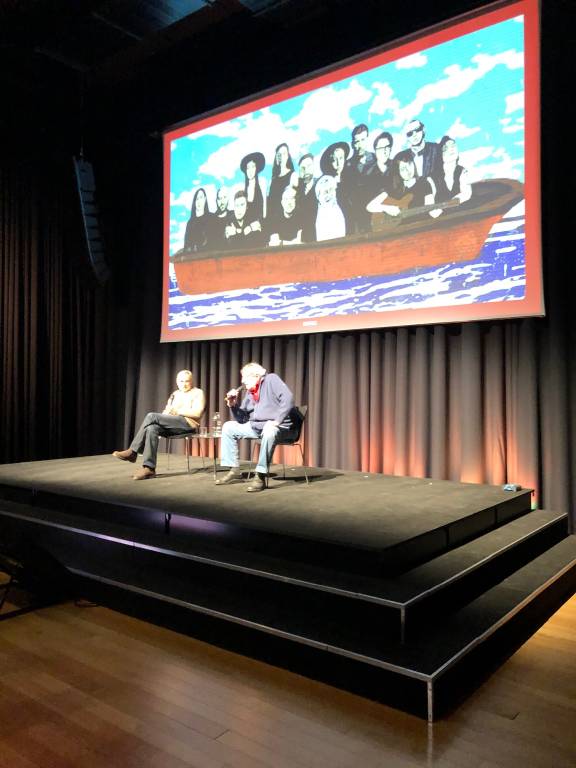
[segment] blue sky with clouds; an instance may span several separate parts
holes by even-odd
[[[181,248],[193,194],[200,185],[206,189],[210,207],[214,211],[216,189],[222,184],[235,189],[243,186],[243,175],[239,169],[240,159],[253,150],[265,154],[267,165],[261,176],[269,182],[275,146],[283,142],[288,143],[295,166],[301,154],[311,152],[315,157],[319,175],[319,157],[326,146],[335,141],[349,141],[353,127],[360,122],[368,125],[371,142],[383,130],[390,131],[394,140],[394,154],[405,147],[404,126],[408,120],[417,117],[425,124],[427,140],[438,141],[446,133],[457,140],[462,164],[470,171],[472,181],[484,178],[508,177],[524,182],[524,24],[521,16],[477,31],[322,88],[175,140],[171,144],[170,253]]]

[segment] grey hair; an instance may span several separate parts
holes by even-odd
[[[241,372],[243,376],[247,373],[251,373],[259,376],[263,376],[267,373],[266,369],[262,367],[259,363],[255,362],[249,362],[242,367]]]

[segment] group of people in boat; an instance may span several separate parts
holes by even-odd
[[[266,162],[262,152],[250,153],[241,159],[240,168],[244,176],[244,186],[233,194],[224,185],[217,190],[215,211],[210,210],[205,189],[201,187],[195,191],[185,233],[184,248],[187,252],[218,251],[238,248],[289,245],[318,242],[371,232],[381,227],[383,220],[394,220],[407,214],[437,217],[448,207],[466,202],[473,195],[467,171],[460,163],[457,142],[447,134],[438,142],[426,141],[425,125],[418,118],[406,124],[406,147],[393,156],[393,136],[385,130],[374,139],[371,152],[368,145],[369,131],[365,124],[356,125],[352,131],[351,142],[339,141],[326,147],[319,159],[321,175],[315,176],[315,157],[308,153],[300,157],[296,168],[287,143],[281,143],[275,151],[269,188],[262,175]]]

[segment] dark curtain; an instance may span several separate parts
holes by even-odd
[[[569,513],[575,530],[576,471],[575,347],[576,329],[570,258],[570,197],[561,188],[555,130],[567,120],[561,98],[566,47],[558,44],[556,16],[548,11],[544,25],[542,113],[543,246],[547,317],[361,332],[160,345],[161,155],[159,143],[107,151],[95,166],[111,220],[114,280],[104,288],[96,284],[86,265],[70,168],[64,163],[0,169],[0,286],[2,366],[2,462],[19,461],[108,452],[125,446],[145,412],[163,407],[179,368],[191,368],[208,398],[208,415],[224,410],[223,393],[239,382],[239,367],[253,359],[284,377],[300,403],[309,405],[305,459],[315,466],[495,484],[511,482],[535,489],[535,505]]]
[[[72,160],[70,156],[61,161],[0,166],[0,230],[1,384],[2,438],[0,446],[0,461],[5,462],[87,454],[106,450],[111,438],[119,432],[118,411],[117,352],[114,305],[110,290],[100,287],[90,272],[86,247],[80,227],[79,201],[74,187]]]
[[[575,491],[572,461],[576,434],[571,394],[574,390],[574,364],[567,354],[569,345],[554,341],[554,332],[546,320],[522,320],[516,321],[397,329],[374,332],[257,339],[245,341],[160,345],[152,342],[142,354],[139,378],[134,377],[127,398],[128,409],[136,418],[126,425],[125,442],[144,413],[164,403],[178,369],[190,366],[199,385],[208,393],[208,419],[215,410],[225,410],[222,395],[229,387],[238,384],[241,363],[254,359],[281,375],[293,390],[298,403],[309,405],[305,452],[308,463],[318,466],[490,484],[516,483],[536,490],[534,502],[549,509],[572,511]],[[286,460],[296,462],[296,454],[288,454]]]

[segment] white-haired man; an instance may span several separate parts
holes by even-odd
[[[193,386],[193,373],[188,370],[181,370],[176,377],[177,389],[170,395],[163,413],[151,412],[147,414],[128,449],[112,452],[114,457],[123,461],[135,463],[138,453],[143,453],[143,466],[141,470],[133,475],[133,479],[138,480],[148,479],[155,476],[155,470],[159,438],[191,433],[196,431],[205,408],[205,396],[202,390]]]
[[[222,429],[221,450],[221,465],[230,468],[226,475],[216,481],[216,485],[225,485],[241,480],[242,476],[239,469],[238,440],[245,438],[258,438],[262,441],[254,478],[247,487],[248,492],[262,491],[265,487],[265,480],[279,434],[282,432],[284,437],[291,437],[294,433],[296,417],[293,394],[279,376],[273,373],[268,373],[259,363],[251,362],[241,368],[242,384],[246,389],[246,394],[241,403],[238,403],[239,390],[233,389],[226,394],[226,401],[235,420],[225,422]]]

